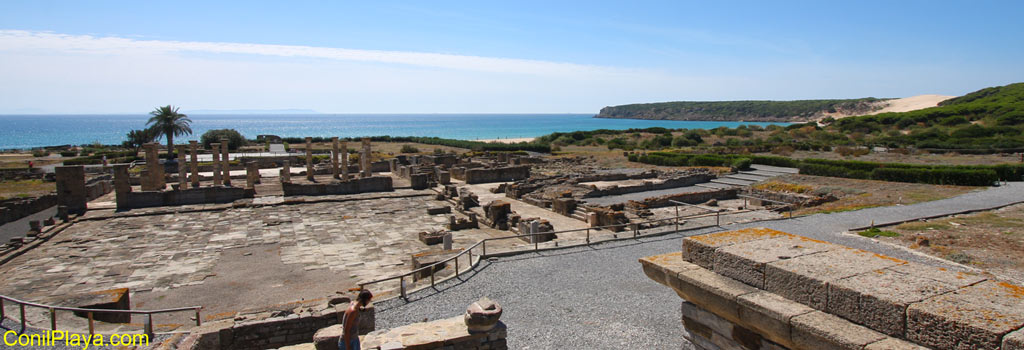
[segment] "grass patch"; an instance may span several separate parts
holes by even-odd
[[[874,238],[879,236],[888,237],[896,237],[901,236],[897,233],[892,231],[887,231],[876,228],[872,228],[867,230],[860,232],[858,234],[865,237]]]
[[[40,180],[17,180],[15,181],[6,181],[0,182],[0,200],[10,198],[22,198],[33,197],[37,195],[48,193],[56,190],[55,182],[47,182]]]
[[[809,186],[794,184],[774,180],[757,184],[752,186],[754,189],[775,192],[804,193],[810,192],[814,189]]]

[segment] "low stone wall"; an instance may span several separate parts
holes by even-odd
[[[88,201],[93,200],[113,191],[113,186],[112,175],[104,175],[91,178],[86,183],[86,197]]]
[[[923,265],[763,228],[755,228],[684,238],[682,252],[640,258],[645,274],[650,278],[673,289],[685,300],[682,304],[684,335],[691,349],[946,349],[1022,350],[1024,344],[1024,287],[988,279],[984,276]]]
[[[704,203],[712,199],[720,200],[727,199],[733,199],[737,198],[737,189],[730,189],[712,190],[710,189],[706,191],[685,193],[648,198],[642,202],[630,201],[629,206],[637,208],[652,208],[665,207],[675,205],[669,201],[676,201],[694,204]]]
[[[57,195],[53,193],[33,198],[26,198],[22,199],[18,198],[0,201],[0,224],[2,224],[15,221],[43,210],[57,205]]]
[[[529,178],[530,174],[530,166],[515,166],[513,167],[487,168],[477,168],[467,169],[461,174],[462,178],[458,177],[454,167],[452,172],[452,176],[464,181],[468,184],[486,183],[495,182],[507,182]]]
[[[117,199],[118,210],[165,206],[174,206],[211,203],[230,203],[243,198],[251,198],[253,193],[240,187],[200,187],[182,190],[160,191],[146,191],[119,193],[117,195],[126,197]]]
[[[342,323],[342,317],[348,305],[347,301],[339,304],[322,306],[318,310],[308,309],[300,313],[287,316],[270,316],[269,312],[251,319],[236,320],[230,319],[208,322],[193,329],[177,348],[181,350],[217,350],[268,349],[310,342],[318,330]],[[372,304],[360,312],[359,334],[368,334],[375,330],[375,309]]]
[[[463,315],[451,318],[427,322],[416,323],[386,330],[376,331],[369,334],[360,341],[361,348],[369,350],[396,349],[414,349],[418,350],[449,349],[478,349],[503,350],[508,349],[507,342],[507,326],[499,320],[495,327],[485,332],[470,332],[467,328]]]
[[[374,176],[366,178],[357,178],[344,181],[325,183],[307,184],[283,183],[282,188],[285,196],[295,196],[304,195],[308,196],[354,194],[370,192],[382,192],[393,191],[392,177],[388,176]]]
[[[698,174],[683,177],[668,179],[660,183],[646,182],[644,184],[632,186],[623,186],[613,187],[601,190],[594,190],[584,195],[583,198],[598,197],[613,195],[617,195],[641,192],[668,189],[681,187],[692,186],[696,184],[708,182],[716,177],[710,174]]]

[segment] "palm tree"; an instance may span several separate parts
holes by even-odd
[[[149,114],[153,116],[148,120],[147,124],[155,133],[156,137],[162,136],[166,137],[167,145],[168,159],[173,159],[174,154],[173,145],[173,137],[176,136],[188,135],[192,133],[190,126],[191,120],[184,114],[178,113],[178,108],[168,105],[159,107]]]

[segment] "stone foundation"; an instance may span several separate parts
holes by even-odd
[[[39,197],[31,198],[17,198],[0,201],[0,225],[8,222],[12,222],[51,207],[56,206],[58,202],[56,194],[48,194]]]
[[[304,196],[354,194],[370,192],[384,192],[393,191],[392,180],[390,176],[374,176],[364,178],[352,179],[344,181],[329,183],[302,184],[290,183],[283,183],[282,188],[285,196]]]
[[[165,206],[176,206],[194,204],[217,203],[230,203],[243,198],[252,198],[253,191],[237,187],[201,187],[182,190],[162,191],[149,191],[118,193],[117,206],[118,210]]]
[[[507,182],[526,179],[530,176],[530,166],[514,166],[512,167],[488,168],[473,168],[462,171],[457,171],[458,167],[454,168],[451,172],[451,176],[464,181],[468,184],[472,184],[498,182]]]
[[[457,316],[451,318],[428,322],[415,323],[391,329],[372,332],[361,339],[361,348],[369,350],[400,349],[430,350],[437,349],[478,349],[503,350],[508,349],[506,340],[507,334],[507,326],[499,321],[495,327],[485,332],[468,332],[463,316]]]
[[[685,238],[682,252],[647,257],[640,260],[648,277],[675,290],[683,299],[682,320],[690,349],[953,349],[1024,350],[1024,287],[988,279],[984,276],[927,266],[763,228],[754,228]]]

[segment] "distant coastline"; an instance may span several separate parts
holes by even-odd
[[[722,126],[731,127],[747,124],[765,125],[786,123],[671,121],[593,118],[593,114],[390,114],[386,115],[326,114],[194,114],[188,114],[192,120],[193,135],[174,139],[179,142],[197,138],[206,131],[213,129],[236,129],[247,138],[254,139],[257,135],[270,134],[285,137],[323,136],[354,137],[382,135],[436,137],[466,140],[504,140],[512,138],[532,138],[558,132],[659,127],[671,128],[710,129]],[[0,115],[0,149],[25,149],[50,146],[91,144],[95,142],[106,145],[117,145],[123,142],[128,131],[145,127],[148,115],[123,115]]]

